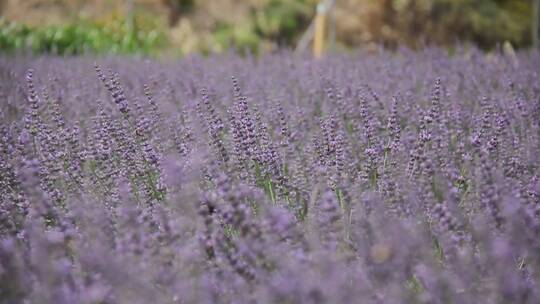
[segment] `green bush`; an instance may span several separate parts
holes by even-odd
[[[271,0],[261,9],[251,11],[250,19],[247,23],[235,26],[228,24],[218,23],[213,32],[213,40],[224,50],[232,47],[242,53],[248,50],[254,53],[258,53],[258,48],[261,42],[266,41],[270,41],[276,43],[281,46],[288,46],[293,45],[295,40],[305,29],[309,23],[314,8],[305,0],[292,1],[288,0]]]
[[[441,18],[446,21],[439,26],[445,26],[447,31],[451,32],[455,31],[461,39],[472,41],[481,46],[489,48],[503,41],[509,41],[513,44],[519,46],[524,46],[529,43],[530,35],[531,9],[531,0],[438,0],[434,2],[433,10],[438,13],[432,15],[436,19]]]
[[[252,53],[257,53],[259,44],[261,39],[255,32],[252,26],[248,24],[239,26],[233,26],[221,23],[214,29],[212,36],[215,42],[221,50],[225,50],[233,48],[242,53],[248,51]]]
[[[0,50],[11,52],[23,50],[35,53],[49,53],[63,55],[71,55],[94,52],[127,53],[137,53],[152,54],[165,45],[165,37],[162,32],[155,30],[142,30],[137,28],[136,23],[132,26],[125,22],[119,21],[110,25],[101,25],[97,23],[82,21],[76,23],[63,25],[54,25],[42,27],[31,27],[21,24],[0,20]]]
[[[458,41],[461,43],[470,42],[485,49],[490,49],[503,42],[507,41],[518,47],[525,47],[530,45],[531,11],[531,0],[381,0],[377,2],[378,8],[378,14],[371,14],[372,23],[368,31],[372,32],[376,38],[388,45],[393,46],[404,44],[416,47],[421,46],[425,43],[440,45],[451,45]],[[389,29],[385,32],[392,34],[387,36],[380,30],[384,28]]]
[[[255,30],[257,34],[268,39],[276,40],[280,44],[285,44],[290,45],[294,40],[306,27],[309,22],[313,12],[313,7],[305,0],[294,1],[282,0],[273,0],[268,3],[264,9],[254,13]]]

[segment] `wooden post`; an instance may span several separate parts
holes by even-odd
[[[133,0],[126,0],[125,3],[126,17],[126,21],[130,32],[131,31],[134,29],[134,5]]]
[[[320,58],[324,53],[326,48],[325,41],[327,35],[326,31],[328,27],[326,24],[330,18],[330,47],[333,47],[335,38],[335,30],[334,26],[335,20],[333,20],[334,16],[330,14],[336,0],[321,0],[316,7],[316,14],[309,26],[300,39],[295,50],[296,53],[303,53],[309,46],[310,42],[312,42],[313,50],[313,54],[315,58]]]
[[[329,52],[331,52],[335,51],[336,47],[336,19],[335,15],[334,10],[332,10],[334,2],[332,0],[330,8],[328,12],[329,24],[328,44],[328,48]]]
[[[532,29],[532,41],[534,49],[539,47],[539,34],[540,28],[539,30],[540,14],[540,0],[533,0]]]
[[[322,2],[317,5],[316,18],[315,16],[314,29],[313,52],[315,58],[319,58],[323,55],[325,46],[324,46],[326,19],[326,14],[327,12],[326,5]]]

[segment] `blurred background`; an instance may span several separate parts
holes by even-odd
[[[537,45],[539,9],[537,0],[343,0],[327,1],[305,0],[0,0],[0,51],[5,52],[26,52],[64,54],[99,53],[137,53],[153,55],[181,55],[197,53],[206,54],[224,52],[231,50],[260,54],[284,48],[311,51],[317,31],[325,30],[320,34],[324,39],[323,50],[385,47],[392,49],[400,47],[418,48],[435,45],[451,48],[456,45],[474,45],[486,50],[491,50],[504,43],[515,48],[525,48]],[[317,10],[326,17],[318,30],[314,21]]]

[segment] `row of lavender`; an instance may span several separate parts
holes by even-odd
[[[230,55],[165,62],[123,58],[0,58],[0,303],[498,303],[539,303],[540,291],[540,52],[521,53],[515,58],[463,50],[451,57],[441,50],[433,49],[415,53],[405,50],[395,53],[336,55],[318,62],[284,53],[256,59]]]

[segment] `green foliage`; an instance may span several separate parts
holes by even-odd
[[[213,33],[213,37],[215,41],[220,47],[223,51],[230,48],[234,48],[243,53],[249,51],[253,53],[257,52],[260,39],[256,34],[253,29],[250,25],[234,26],[226,24],[220,23],[216,28]]]
[[[297,37],[305,30],[313,12],[313,8],[304,0],[293,1],[287,0],[271,0],[262,9],[252,10],[250,20],[244,24],[238,25],[234,25],[219,23],[213,31],[213,37],[219,46],[223,49],[234,48],[241,52],[250,51],[254,53],[258,51],[260,43],[264,41],[270,41],[275,42],[280,45],[292,45]]]
[[[36,53],[49,53],[63,55],[70,55],[99,52],[118,53],[137,53],[150,54],[156,51],[165,44],[164,34],[156,30],[142,30],[137,27],[137,22],[132,27],[126,22],[119,20],[107,25],[83,21],[64,25],[53,25],[36,28],[3,20],[0,20],[0,50],[11,52],[19,50],[24,50]]]
[[[180,10],[180,11],[184,12],[192,10],[195,4],[195,0],[175,0],[178,2],[178,6]]]
[[[523,45],[528,43],[531,18],[531,1],[527,0],[437,0],[435,3],[435,10],[448,16],[442,20],[450,21],[442,26],[447,26],[449,31],[457,28],[464,39],[473,41],[482,46],[487,47],[492,46],[498,42],[509,41],[516,45]]]
[[[304,30],[313,12],[312,7],[304,0],[295,1],[281,0],[272,0],[263,9],[253,13],[253,17],[256,31],[260,36],[271,39],[276,40],[281,44],[291,44],[296,37]]]
[[[531,0],[360,0],[348,7],[349,13],[341,14],[337,24],[337,36],[339,41],[350,47],[354,47],[366,42],[380,42],[392,48],[402,44],[414,47],[422,47],[425,43],[450,46],[457,42],[471,42],[485,49],[489,49],[507,40],[517,47],[529,46],[531,42]],[[96,21],[74,20],[67,24],[32,27],[0,19],[0,51],[14,52],[24,50],[36,53],[68,54],[95,53],[131,53],[154,54],[168,46],[172,49],[174,42],[167,44],[165,24],[159,24],[156,18],[142,11],[137,11],[132,22],[128,22],[122,13],[113,13],[105,20]],[[253,6],[247,19],[238,24],[215,22],[215,26],[203,33],[197,28],[193,33],[201,42],[192,50],[209,51],[225,51],[232,48],[241,53],[257,53],[262,49],[270,49],[276,46],[292,47],[308,26],[315,12],[315,0],[264,0],[260,6]],[[196,0],[170,0],[188,19],[199,8]],[[341,24],[354,24],[350,18],[358,18],[359,7],[371,12],[367,18],[357,23],[357,28],[340,33]],[[371,38],[367,40],[355,39],[362,33]],[[338,1],[335,5],[343,11],[343,3]]]
[[[413,45],[420,45],[424,42],[447,45],[451,45],[457,41],[465,41],[472,42],[483,48],[488,49],[507,40],[516,46],[526,46],[530,44],[531,12],[531,0],[394,0],[390,6],[381,6],[387,17],[382,23],[391,28],[394,34],[390,37],[386,37],[387,42],[395,42]],[[379,23],[375,23],[375,30],[381,27]]]

